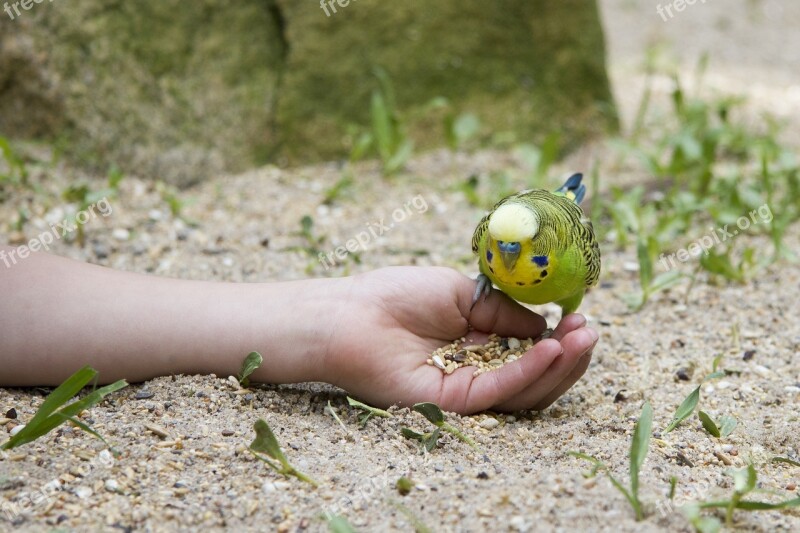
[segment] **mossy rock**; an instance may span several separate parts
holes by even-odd
[[[293,160],[307,161],[340,157],[347,153],[354,138],[342,134],[352,125],[368,125],[370,93],[378,86],[372,68],[383,67],[393,80],[398,107],[404,116],[422,116],[422,109],[433,97],[444,96],[456,112],[476,112],[487,129],[521,141],[538,141],[551,132],[560,132],[562,143],[569,146],[594,134],[616,128],[617,121],[605,67],[604,37],[595,2],[583,0],[505,0],[487,3],[481,0],[453,0],[390,2],[375,0],[352,0],[344,8],[334,2],[323,11],[319,3],[278,0],[285,22],[289,52],[278,103],[277,128],[286,154]],[[410,135],[424,147],[442,144],[444,137],[440,121],[412,120]]]
[[[382,66],[393,80],[400,113],[408,119],[411,137],[423,148],[444,144],[441,115],[422,112],[427,101],[442,95],[451,102],[450,112],[470,111],[479,115],[486,132],[502,133],[519,141],[536,141],[556,130],[567,146],[617,124],[604,65],[603,35],[595,2],[583,0],[500,0],[490,3],[474,0],[406,1],[353,0],[327,17],[316,0],[198,0],[189,3],[176,0],[84,0],[35,4],[13,22],[0,11],[0,134],[14,139],[33,138],[55,143],[68,158],[103,173],[112,163],[127,172],[184,185],[227,171],[236,172],[269,161],[307,162],[345,157],[351,148],[352,133],[369,125],[369,96],[377,85],[373,69]]]
[[[14,21],[0,20],[0,46],[18,51],[14,57],[26,56],[27,62],[17,59],[0,90],[0,115],[17,117],[0,121],[0,134],[55,138],[65,154],[87,166],[104,170],[112,163],[132,172],[185,185],[226,170],[243,170],[267,159],[272,143],[269,138],[276,87],[284,56],[284,43],[274,5],[269,1],[197,0],[190,3],[173,0],[139,1],[85,0],[36,4]],[[31,109],[39,114],[33,122],[25,119]]]

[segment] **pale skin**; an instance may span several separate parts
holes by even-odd
[[[547,408],[584,374],[599,336],[579,313],[564,317],[550,338],[537,343],[524,357],[497,370],[473,377],[473,367],[463,368],[448,376],[426,363],[427,356],[435,349],[465,335],[472,342],[483,342],[491,331],[503,336],[536,337],[547,327],[544,319],[496,291],[470,309],[476,282],[452,269],[433,267],[393,267],[349,277],[266,283],[239,283],[188,281],[124,272],[37,252],[10,268],[0,264],[0,386],[56,385],[85,364],[98,369],[102,383],[125,378],[133,383],[169,374],[197,374],[236,375],[247,352],[260,351],[265,362],[250,379],[270,383],[327,382],[372,405],[384,407],[394,404],[408,406],[421,401],[435,402],[445,410],[467,414],[489,409],[504,411]]]

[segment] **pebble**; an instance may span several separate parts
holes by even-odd
[[[508,348],[511,350],[516,350],[520,348],[521,344],[519,340],[519,339],[512,337],[508,339]]]
[[[480,422],[479,425],[481,428],[489,430],[496,428],[500,423],[496,418],[490,417]]]
[[[112,237],[120,241],[127,241],[130,236],[130,231],[124,228],[117,228],[112,231]]]
[[[83,486],[79,486],[74,489],[74,493],[78,498],[82,499],[86,499],[92,496],[93,490],[89,487]]]
[[[18,415],[17,416],[17,412],[15,408],[10,408],[5,414],[5,418],[10,419],[16,419]]]
[[[104,259],[108,257],[110,252],[108,246],[102,243],[93,243],[93,251],[95,255],[98,259]]]
[[[135,393],[135,394],[134,398],[138,400],[147,399],[152,398],[155,394],[147,390],[140,390]]]
[[[791,393],[800,393],[800,386],[791,385],[789,386],[784,387],[784,391]]]
[[[25,424],[20,424],[22,425],[18,425],[11,429],[9,433],[11,437],[15,436],[16,435],[25,428]]]
[[[118,492],[119,490],[119,484],[116,480],[112,479],[107,479],[105,482],[105,489],[110,492]]]

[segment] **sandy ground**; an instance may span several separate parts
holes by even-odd
[[[724,470],[756,461],[761,487],[796,498],[800,468],[768,462],[771,457],[800,455],[800,326],[792,319],[800,313],[800,273],[795,265],[777,264],[746,286],[700,283],[657,295],[642,312],[631,315],[619,297],[636,287],[635,256],[604,243],[602,286],[588,295],[581,309],[602,335],[586,377],[546,412],[448,418],[480,444],[477,452],[449,436],[429,455],[399,435],[401,427],[426,428],[426,421],[413,412],[393,409],[394,418],[372,420],[361,430],[341,391],[323,384],[253,387],[249,393],[237,392],[225,376],[175,376],[128,387],[89,413],[92,424],[124,453],[113,461],[99,441],[67,427],[18,450],[0,454],[0,530],[132,530],[155,531],[206,529],[317,531],[326,527],[320,516],[327,511],[342,513],[361,531],[413,530],[409,514],[435,531],[691,530],[676,507],[686,502],[708,500],[730,494],[733,486]],[[387,265],[449,265],[473,276],[476,269],[468,247],[473,227],[482,214],[455,187],[466,176],[510,169],[514,186],[523,184],[521,164],[506,153],[451,154],[437,151],[413,159],[406,173],[384,182],[371,162],[357,167],[355,188],[331,206],[320,205],[325,191],[342,173],[336,164],[289,170],[267,168],[218,180],[180,194],[189,200],[184,215],[201,223],[196,229],[173,217],[149,181],[125,178],[111,216],[90,222],[87,247],[60,244],[54,252],[126,270],[197,279],[260,281],[343,275]],[[665,23],[649,4],[620,0],[603,0],[613,79],[624,117],[635,109],[643,47],[657,39],[670,44],[687,73],[702,49],[713,52],[708,77],[718,88],[751,95],[754,109],[766,109],[796,121],[800,100],[799,35],[800,8],[781,1],[698,3]],[[565,455],[571,449],[604,459],[618,478],[627,481],[627,454],[634,423],[645,398],[654,406],[656,436],[641,475],[641,495],[650,512],[645,522],[635,523],[630,507],[605,478],[585,479],[586,464]],[[417,198],[402,220],[355,259],[326,271],[298,234],[300,217],[310,215],[326,252]],[[660,434],[679,403],[701,380],[718,354],[731,374],[702,387],[702,407],[713,416],[733,415],[740,423],[731,436],[721,441],[706,436],[695,417],[668,435]],[[277,476],[244,451],[257,418],[267,419],[295,465],[319,481],[319,489]],[[791,531],[800,528],[800,512],[736,513],[737,525],[749,531]],[[57,204],[43,205],[40,196],[15,198],[0,207],[3,220],[16,220],[16,207],[26,201],[36,216],[24,229],[27,237],[37,234],[45,219],[60,220],[65,214]],[[44,390],[0,389],[0,416],[12,407],[26,421],[42,402]],[[575,154],[552,171],[556,177],[604,154],[596,146]],[[604,185],[646,179],[637,174],[613,174],[601,166]],[[49,198],[75,177],[65,168],[61,177],[43,185]],[[767,240],[752,233],[736,237],[766,254],[772,250]],[[399,476],[410,476],[418,485],[404,497],[392,487]],[[800,249],[800,228],[795,226],[788,238],[793,249]],[[348,429],[343,430],[325,408],[329,400]],[[678,480],[674,502],[667,498],[671,476]],[[550,305],[539,309],[552,322],[559,314]],[[144,428],[151,423],[166,429],[164,438]],[[679,381],[676,372],[687,368],[691,381]],[[62,478],[61,490],[48,490],[47,483]],[[37,490],[49,494],[41,501],[28,499]],[[0,241],[15,237],[4,228]]]

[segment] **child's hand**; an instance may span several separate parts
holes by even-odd
[[[326,356],[326,380],[375,405],[384,406],[393,404],[408,405],[424,401],[434,402],[445,410],[466,414],[488,409],[507,411],[546,408],[575,383],[587,369],[598,334],[585,326],[585,318],[578,314],[569,315],[562,320],[551,337],[538,343],[523,357],[496,370],[473,377],[474,367],[459,368],[450,376],[425,362],[431,351],[465,335],[470,342],[484,343],[490,333],[521,338],[536,337],[546,328],[545,320],[497,291],[469,311],[476,282],[451,269],[398,267],[383,269],[348,278],[351,284],[349,296],[337,318]]]

